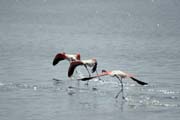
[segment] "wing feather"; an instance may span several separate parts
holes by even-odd
[[[58,53],[55,57],[53,61],[53,66],[54,66],[60,62],[58,61],[61,61],[65,59],[66,58],[64,54],[60,53]]]
[[[80,61],[72,61],[70,64],[68,71],[68,77],[71,77],[73,74],[76,67],[80,65],[82,65],[84,64]]]

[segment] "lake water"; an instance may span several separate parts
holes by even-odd
[[[79,120],[116,120],[120,119],[127,120],[137,120],[141,119],[150,120],[178,120],[180,116],[180,39],[180,18],[179,14],[180,8],[180,2],[177,0],[140,0],[136,1],[132,0],[28,0],[0,0],[0,119],[3,120]],[[99,73],[102,69],[113,70],[122,70],[134,74],[139,79],[150,84],[147,86],[141,86],[137,84],[129,79],[123,80],[124,86],[125,101],[120,97],[117,99],[113,98],[119,90],[119,85],[117,79],[110,77],[102,77],[103,81],[93,80],[89,82],[89,86],[85,85],[86,82],[77,82],[75,78],[88,75],[83,67],[78,67],[78,73],[74,75],[74,79],[67,78],[67,73],[69,65],[68,61],[62,61],[56,67],[52,66],[52,60],[57,53],[63,51],[74,54],[78,52],[81,53],[81,59],[97,58],[98,62],[98,69]]]

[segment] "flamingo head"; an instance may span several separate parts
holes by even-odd
[[[108,71],[103,69],[102,72],[102,74],[109,75],[113,74],[112,73],[112,71]]]
[[[102,72],[102,73],[107,72],[107,71],[103,69]]]
[[[79,60],[81,59],[80,53],[77,53],[76,55],[76,59]]]
[[[92,58],[92,61],[94,61],[94,63],[97,63],[97,60],[94,58]]]

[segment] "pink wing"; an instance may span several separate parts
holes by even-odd
[[[103,76],[109,75],[109,72],[104,72],[95,76],[87,77],[78,79],[78,80],[85,81],[91,80],[91,79]]]
[[[58,62],[63,60],[66,59],[65,55],[61,53],[58,53],[55,57],[53,61],[53,65],[55,66]]]
[[[84,64],[80,61],[72,61],[70,64],[68,71],[68,77],[71,77],[73,74],[76,67],[80,65],[82,65]]]

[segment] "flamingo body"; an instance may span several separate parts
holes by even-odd
[[[119,81],[121,84],[121,89],[117,94],[115,97],[116,98],[118,98],[119,95],[122,91],[122,98],[125,99],[123,91],[123,84],[122,79],[125,78],[130,78],[136,82],[141,85],[147,85],[148,83],[141,81],[137,79],[133,76],[129,74],[119,70],[110,71],[102,70],[102,73],[95,76],[90,77],[88,78],[89,77],[78,79],[84,81],[88,81],[88,80],[102,76],[107,76],[108,75],[114,77],[116,77]]]
[[[75,68],[79,66],[84,65],[84,66],[87,70],[89,74],[90,77],[90,74],[88,70],[87,66],[90,67],[94,67],[92,69],[92,73],[96,71],[97,67],[97,60],[95,59],[90,59],[88,60],[82,60],[72,61],[70,64],[68,72],[68,77],[71,77],[73,75]]]
[[[122,78],[125,78],[129,76],[128,74],[122,71],[118,70],[113,70],[115,71],[111,71],[110,74],[111,76],[115,76],[116,75]]]
[[[60,62],[60,61],[65,60],[69,61],[69,62],[73,61],[80,60],[80,54],[78,53],[74,55],[70,54],[67,54],[63,52],[64,53],[58,53],[55,57],[53,61],[53,64],[54,66]]]

